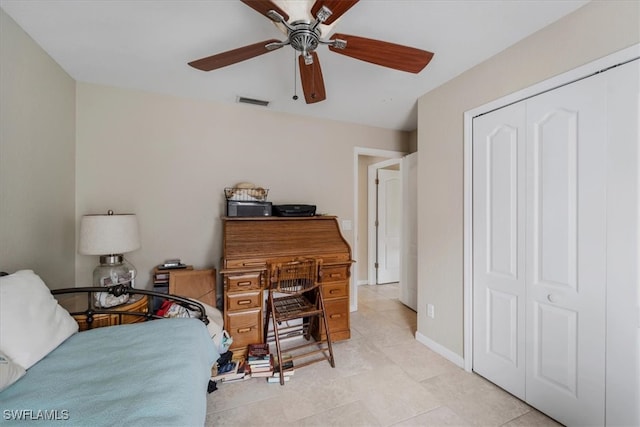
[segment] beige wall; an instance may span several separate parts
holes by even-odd
[[[75,83],[4,11],[0,10],[0,270],[11,272],[21,269],[34,269],[52,289],[74,285],[75,239],[74,182],[75,166]]]
[[[463,113],[471,109],[639,42],[640,38],[640,1],[594,1],[436,89],[419,98],[418,139],[419,167],[418,184],[419,188],[418,205],[419,212],[418,333],[458,355],[463,356]],[[435,304],[435,319],[426,316],[426,303]]]
[[[168,258],[177,257],[197,268],[218,267],[221,254],[221,226],[219,218],[225,211],[223,188],[242,181],[249,181],[269,189],[269,199],[274,203],[316,203],[318,212],[331,214],[353,221],[353,155],[355,146],[404,151],[407,145],[407,133],[344,123],[276,113],[260,107],[241,105],[222,105],[143,92],[77,83],[77,131],[76,214],[99,213],[112,209],[117,212],[132,212],[138,214],[141,230],[142,248],[125,256],[138,268],[138,286],[150,287],[149,274],[153,266]],[[89,282],[97,257],[78,255],[77,280]],[[344,236],[353,245],[353,231],[345,231]]]

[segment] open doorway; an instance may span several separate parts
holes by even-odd
[[[362,148],[355,148],[354,153],[354,241],[352,249],[353,258],[357,262],[352,266],[351,295],[351,311],[356,311],[358,306],[357,297],[358,293],[357,287],[361,285],[373,285],[377,283],[387,283],[390,279],[400,283],[399,300],[410,307],[403,299],[402,295],[407,293],[402,287],[409,282],[402,280],[405,260],[410,252],[404,248],[407,242],[406,238],[399,238],[396,234],[416,233],[415,229],[411,230],[400,222],[389,238],[393,241],[387,243],[387,248],[398,253],[398,257],[395,261],[387,260],[390,266],[396,265],[400,272],[396,279],[382,278],[376,277],[375,268],[376,257],[371,255],[377,251],[376,245],[378,241],[377,237],[370,238],[370,228],[369,212],[375,208],[376,202],[370,195],[369,174],[370,166],[377,165],[372,169],[396,171],[399,176],[397,184],[400,190],[398,195],[392,196],[386,200],[395,206],[404,205],[403,201],[406,196],[402,178],[405,153],[392,151]],[[390,213],[402,217],[405,213]]]

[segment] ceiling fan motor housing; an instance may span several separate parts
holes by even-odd
[[[319,28],[312,29],[312,25],[308,22],[302,21],[297,21],[290,24],[293,28],[289,34],[289,40],[292,47],[296,50],[306,55],[308,52],[312,52],[318,47],[321,34]]]

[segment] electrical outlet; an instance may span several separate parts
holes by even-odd
[[[433,304],[427,304],[427,313],[428,317],[433,318],[435,317],[434,306]]]

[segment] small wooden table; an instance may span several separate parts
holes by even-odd
[[[93,319],[92,328],[96,328],[110,326],[140,322],[146,320],[141,316],[121,314],[103,313],[101,314],[94,314]],[[104,309],[102,310],[144,313],[148,313],[148,299],[147,295],[132,295],[126,303]],[[88,303],[86,295],[59,295],[57,298],[60,305],[70,312],[86,311],[88,307]],[[77,314],[73,316],[78,323],[80,331],[88,330],[88,326],[85,314]]]

